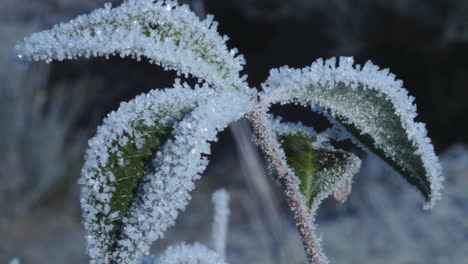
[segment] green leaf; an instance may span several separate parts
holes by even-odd
[[[218,88],[230,88],[245,89],[246,85],[240,75],[245,61],[242,56],[236,56],[237,50],[229,50],[226,45],[227,37],[220,36],[217,30],[217,22],[213,22],[213,15],[208,15],[206,20],[202,21],[185,5],[180,6],[172,2],[158,1],[124,1],[120,6],[113,8],[107,3],[104,8],[95,10],[88,15],[83,15],[66,23],[59,24],[48,30],[32,34],[15,47],[19,57],[46,61],[70,59],[80,57],[120,55],[122,57],[129,56],[138,60],[145,56],[152,62],[185,75],[191,74],[208,82]]]
[[[318,135],[306,129],[302,129],[300,125],[295,125],[288,123],[277,123],[276,126],[281,125],[282,129],[277,129],[279,140],[285,154],[287,163],[300,180],[300,184],[299,188],[306,200],[307,206],[314,214],[322,200],[326,198],[333,193],[350,184],[354,175],[356,174],[360,167],[360,159],[353,154],[340,150],[335,149],[326,142],[327,135],[323,133]]]
[[[107,165],[99,168],[99,172],[102,174],[110,173],[114,176],[116,180],[106,185],[115,190],[109,202],[110,209],[110,213],[117,213],[121,217],[110,218],[105,214],[98,214],[98,221],[104,221],[105,224],[112,224],[113,228],[110,232],[111,239],[118,240],[122,225],[120,221],[126,213],[132,202],[135,196],[136,189],[145,172],[152,170],[151,161],[155,153],[172,135],[172,130],[171,123],[163,125],[158,123],[153,126],[147,126],[142,124],[142,122],[137,122],[137,125],[133,125],[135,133],[139,135],[138,139],[133,135],[124,135],[128,140],[128,144],[120,145],[116,142],[114,143],[117,147],[115,152],[110,153]],[[136,141],[144,142],[137,146]]]
[[[185,207],[190,197],[189,193],[194,187],[193,182],[206,167],[208,163],[205,156],[210,153],[209,142],[216,141],[218,132],[234,121],[242,117],[250,105],[250,97],[244,93],[232,90],[216,91],[206,85],[202,88],[191,89],[176,83],[175,88],[159,91],[152,91],[148,94],[139,96],[126,103],[122,103],[117,111],[110,113],[99,128],[95,137],[90,140],[80,182],[83,186],[81,200],[84,222],[87,233],[88,252],[93,263],[135,263],[148,249],[152,241],[160,237],[169,226],[173,225],[179,210]]]
[[[432,145],[427,137],[427,132],[423,124],[415,122],[416,108],[413,104],[413,99],[402,86],[401,81],[395,80],[393,75],[389,74],[387,70],[380,70],[369,62],[363,68],[359,66],[353,67],[353,61],[349,58],[341,58],[338,67],[333,59],[323,63],[320,59],[310,67],[300,70],[284,68],[272,72],[264,87],[266,91],[263,97],[271,103],[286,103],[297,102],[304,105],[318,106],[333,117],[332,121],[337,124],[342,124],[347,130],[346,134],[357,141],[360,145],[372,151],[392,166],[412,184],[418,188],[427,200],[426,208],[432,206],[436,200],[440,198],[440,193],[442,179],[440,165]]]
[[[186,114],[196,108],[198,101],[202,100],[204,93],[196,92],[180,87],[160,92],[153,91],[147,96],[139,96],[130,102],[122,104],[118,111],[110,113],[102,126],[98,128],[97,135],[89,141],[90,148],[87,150],[83,172],[80,182],[83,186],[82,204],[85,223],[85,227],[91,235],[102,237],[101,241],[106,247],[105,251],[112,252],[117,246],[117,242],[120,238],[123,225],[122,221],[135,198],[138,186],[143,176],[153,169],[151,162],[154,158],[156,153],[172,136],[173,126],[184,118]],[[181,90],[191,96],[187,100],[186,95],[182,95]],[[95,246],[88,242],[90,247]],[[166,98],[165,102],[160,100]]]

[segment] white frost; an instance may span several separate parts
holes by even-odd
[[[323,107],[335,117],[344,117],[364,134],[372,135],[378,148],[382,149],[392,160],[407,170],[417,181],[422,181],[414,166],[405,166],[409,159],[415,154],[421,159],[423,169],[430,184],[430,198],[424,208],[431,208],[439,198],[443,179],[439,162],[427,133],[425,125],[414,121],[416,114],[416,107],[413,103],[414,98],[410,96],[400,80],[395,80],[395,76],[386,69],[381,70],[369,61],[363,67],[354,64],[354,60],[349,57],[340,57],[338,66],[335,58],[324,61],[319,59],[310,66],[302,69],[293,69],[286,67],[271,70],[269,79],[262,85],[265,91],[262,97],[270,103],[279,103],[283,104],[295,102]],[[360,89],[375,92],[377,98],[384,97],[393,107],[395,113],[389,113],[383,104],[374,104],[365,93],[359,93]],[[393,125],[401,126],[412,146],[394,144],[402,135],[393,131]],[[401,120],[395,120],[395,116]]]
[[[278,136],[287,135],[294,135],[301,134],[305,136],[310,137],[312,148],[318,151],[322,150],[346,154],[347,159],[338,167],[324,171],[318,170],[316,179],[323,179],[319,184],[320,191],[312,202],[310,210],[308,210],[310,213],[311,221],[314,221],[315,215],[319,206],[323,200],[341,188],[352,183],[352,179],[355,174],[357,174],[361,166],[361,160],[355,155],[336,149],[330,144],[329,140],[332,139],[328,130],[322,132],[317,134],[312,128],[305,126],[301,123],[297,123],[281,122],[281,119],[272,119],[271,122],[273,129]]]
[[[122,103],[118,111],[110,113],[99,128],[96,136],[90,141],[80,182],[83,186],[81,201],[85,227],[87,231],[87,242],[91,263],[108,264],[111,260],[120,263],[134,263],[148,252],[151,242],[163,236],[163,232],[174,223],[179,210],[184,209],[190,198],[189,192],[194,188],[193,181],[199,178],[209,161],[201,155],[210,154],[209,141],[217,141],[217,133],[225,128],[230,123],[242,117],[250,106],[250,97],[239,91],[216,91],[207,87],[192,89],[176,83],[175,88],[161,91],[153,91],[146,95],[142,95],[127,103]],[[150,126],[156,123],[169,124],[176,122],[173,128],[173,139],[168,141],[156,154],[153,164],[156,169],[153,173],[144,176],[140,183],[138,199],[134,200],[126,215],[122,219],[124,226],[121,232],[121,239],[117,241],[117,249],[111,253],[112,242],[107,234],[114,227],[102,221],[98,222],[98,215],[103,213],[108,220],[114,217],[107,205],[112,196],[113,189],[108,187],[108,183],[116,180],[112,174],[102,172],[101,168],[107,165],[109,154],[116,151],[115,143],[124,145],[130,136],[138,137],[132,125],[137,121],[141,121]],[[189,114],[184,112],[193,109]]]
[[[33,34],[15,47],[19,57],[46,61],[72,59],[82,57],[120,55],[121,57],[130,56],[138,60],[146,56],[151,62],[162,66],[166,69],[172,69],[183,75],[191,74],[208,82],[218,88],[235,87],[246,90],[245,78],[239,76],[245,62],[242,56],[236,56],[237,49],[228,50],[225,43],[229,38],[220,36],[217,30],[217,22],[213,21],[213,16],[209,15],[203,22],[185,5],[180,6],[174,1],[128,0],[114,9],[109,4],[86,15],[82,15],[68,22],[55,25],[52,29]]]

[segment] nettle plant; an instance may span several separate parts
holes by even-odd
[[[33,34],[17,45],[16,50],[20,58],[46,61],[119,55],[139,60],[144,56],[151,62],[184,76],[197,77],[200,83],[193,88],[177,79],[172,89],[154,90],[121,104],[118,110],[108,114],[90,142],[79,182],[82,186],[81,201],[88,252],[92,263],[138,263],[148,251],[152,242],[162,237],[165,230],[174,224],[179,211],[184,209],[190,199],[190,192],[207,166],[211,142],[217,141],[217,134],[231,123],[245,117],[250,121],[255,133],[256,143],[266,156],[273,174],[281,186],[292,212],[310,263],[327,263],[314,224],[315,213],[322,200],[333,194],[337,200],[344,201],[350,190],[353,175],[358,172],[361,161],[355,154],[337,148],[335,142],[350,140],[366,151],[375,153],[421,191],[427,202],[425,208],[431,208],[439,198],[442,185],[441,169],[424,124],[415,122],[416,107],[400,81],[386,69],[381,70],[370,62],[355,66],[352,58],[344,57],[338,59],[318,60],[302,70],[287,67],[271,70],[270,76],[259,90],[249,87],[244,76],[239,75],[245,62],[235,49],[229,50],[226,45],[227,37],[218,35],[217,24],[210,15],[202,22],[186,5],[180,6],[174,1],[128,0],[118,7],[112,9],[111,4],[46,31]],[[324,115],[330,120],[332,127],[320,133],[305,125],[284,122],[268,112],[272,104],[299,104]],[[157,263],[224,263],[222,249],[214,250],[197,244],[172,248]]]

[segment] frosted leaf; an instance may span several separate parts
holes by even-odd
[[[300,190],[305,198],[306,205],[310,210],[311,216],[314,217],[320,203],[326,198],[332,194],[340,191],[345,187],[348,191],[353,177],[359,170],[362,161],[358,157],[351,153],[336,149],[329,144],[326,132],[318,134],[311,129],[300,124],[295,124],[283,122],[279,120],[273,120],[273,129],[277,134],[282,148],[283,148],[287,163],[294,173],[300,180]]]
[[[242,56],[236,56],[237,50],[228,50],[226,43],[227,37],[219,35],[217,31],[217,22],[213,21],[213,16],[207,16],[206,20],[202,21],[185,5],[180,6],[174,1],[128,0],[119,6],[114,8],[109,4],[88,14],[80,16],[68,22],[55,25],[52,29],[32,34],[16,46],[16,50],[19,57],[46,61],[72,59],[82,57],[119,55],[123,57],[129,56],[140,61],[141,57],[147,57],[151,62],[162,66],[166,69],[172,69],[183,75],[191,74],[208,82],[218,88],[235,87],[243,89],[247,87],[243,79],[239,74],[245,62]]]
[[[135,264],[148,250],[151,242],[161,237],[166,229],[173,224],[179,209],[184,209],[190,197],[189,193],[194,187],[193,182],[204,170],[208,162],[202,155],[211,153],[208,141],[215,141],[218,132],[223,129],[231,122],[243,116],[250,104],[250,98],[243,93],[232,90],[216,91],[206,86],[193,89],[177,83],[173,89],[149,92],[121,105],[117,111],[110,113],[99,128],[95,137],[90,140],[81,177],[79,182],[83,185],[81,199],[88,251],[92,263],[106,264],[110,263]]]
[[[174,246],[169,247],[156,261],[155,263],[162,264],[224,264],[226,263],[223,258],[214,251],[199,243],[192,244],[194,245],[181,244]]]
[[[431,208],[440,197],[440,192],[442,185],[441,167],[425,128],[424,124],[415,122],[416,112],[416,107],[413,103],[414,100],[402,86],[402,82],[389,73],[387,69],[381,70],[376,66],[369,62],[363,66],[355,65],[352,58],[341,57],[338,66],[334,58],[326,61],[318,60],[309,67],[302,69],[293,69],[286,67],[272,70],[268,79],[263,85],[265,92],[262,97],[270,103],[288,103],[295,102],[306,105],[317,105],[327,111],[355,137],[366,148],[374,152],[391,165],[412,184],[420,190],[427,200],[425,208]]]

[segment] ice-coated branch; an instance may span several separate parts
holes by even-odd
[[[226,245],[228,229],[229,216],[230,212],[229,207],[229,194],[225,189],[221,189],[212,194],[212,199],[214,206],[214,216],[212,230],[212,246],[219,256],[224,257],[226,249]]]
[[[176,71],[181,74],[191,74],[208,82],[218,88],[235,87],[241,89],[247,89],[243,79],[239,74],[245,62],[242,56],[236,56],[237,49],[229,50],[226,45],[227,36],[220,36],[217,30],[217,23],[210,14],[203,22],[185,5],[179,6],[176,1],[128,0],[119,6],[114,8],[109,4],[86,15],[80,16],[66,23],[55,25],[52,29],[36,33],[26,38],[16,46],[16,52],[20,58],[24,58],[49,62],[55,60],[74,59],[80,57],[103,56],[108,57],[112,55],[129,56],[138,60],[142,57],[148,58],[151,62]]]
[[[268,123],[267,112],[269,105],[264,102],[260,101],[255,109],[249,112],[249,116],[256,136],[257,145],[262,149],[270,163],[273,173],[277,176],[284,193],[289,206],[292,211],[294,219],[302,240],[308,259],[309,263],[316,264],[326,264],[328,261],[320,245],[320,240],[315,233],[315,228],[310,214],[306,206],[305,198],[301,193],[299,189],[299,181],[286,163],[285,155],[279,145],[271,125]]]
[[[414,98],[408,95],[407,90],[403,88],[401,80],[395,80],[395,76],[386,69],[382,70],[368,61],[363,67],[355,65],[352,58],[342,57],[337,65],[335,57],[324,62],[321,58],[310,66],[302,69],[292,69],[287,67],[271,70],[269,79],[263,84],[264,92],[262,98],[270,103],[279,103],[284,104],[296,102],[305,105],[318,105],[325,111],[329,112],[340,126],[344,126],[361,145],[378,155],[393,167],[411,183],[415,185],[423,194],[427,201],[425,208],[431,208],[440,197],[440,192],[442,184],[441,168],[433,147],[428,137],[425,125],[414,121],[416,114],[416,107],[413,103]]]

